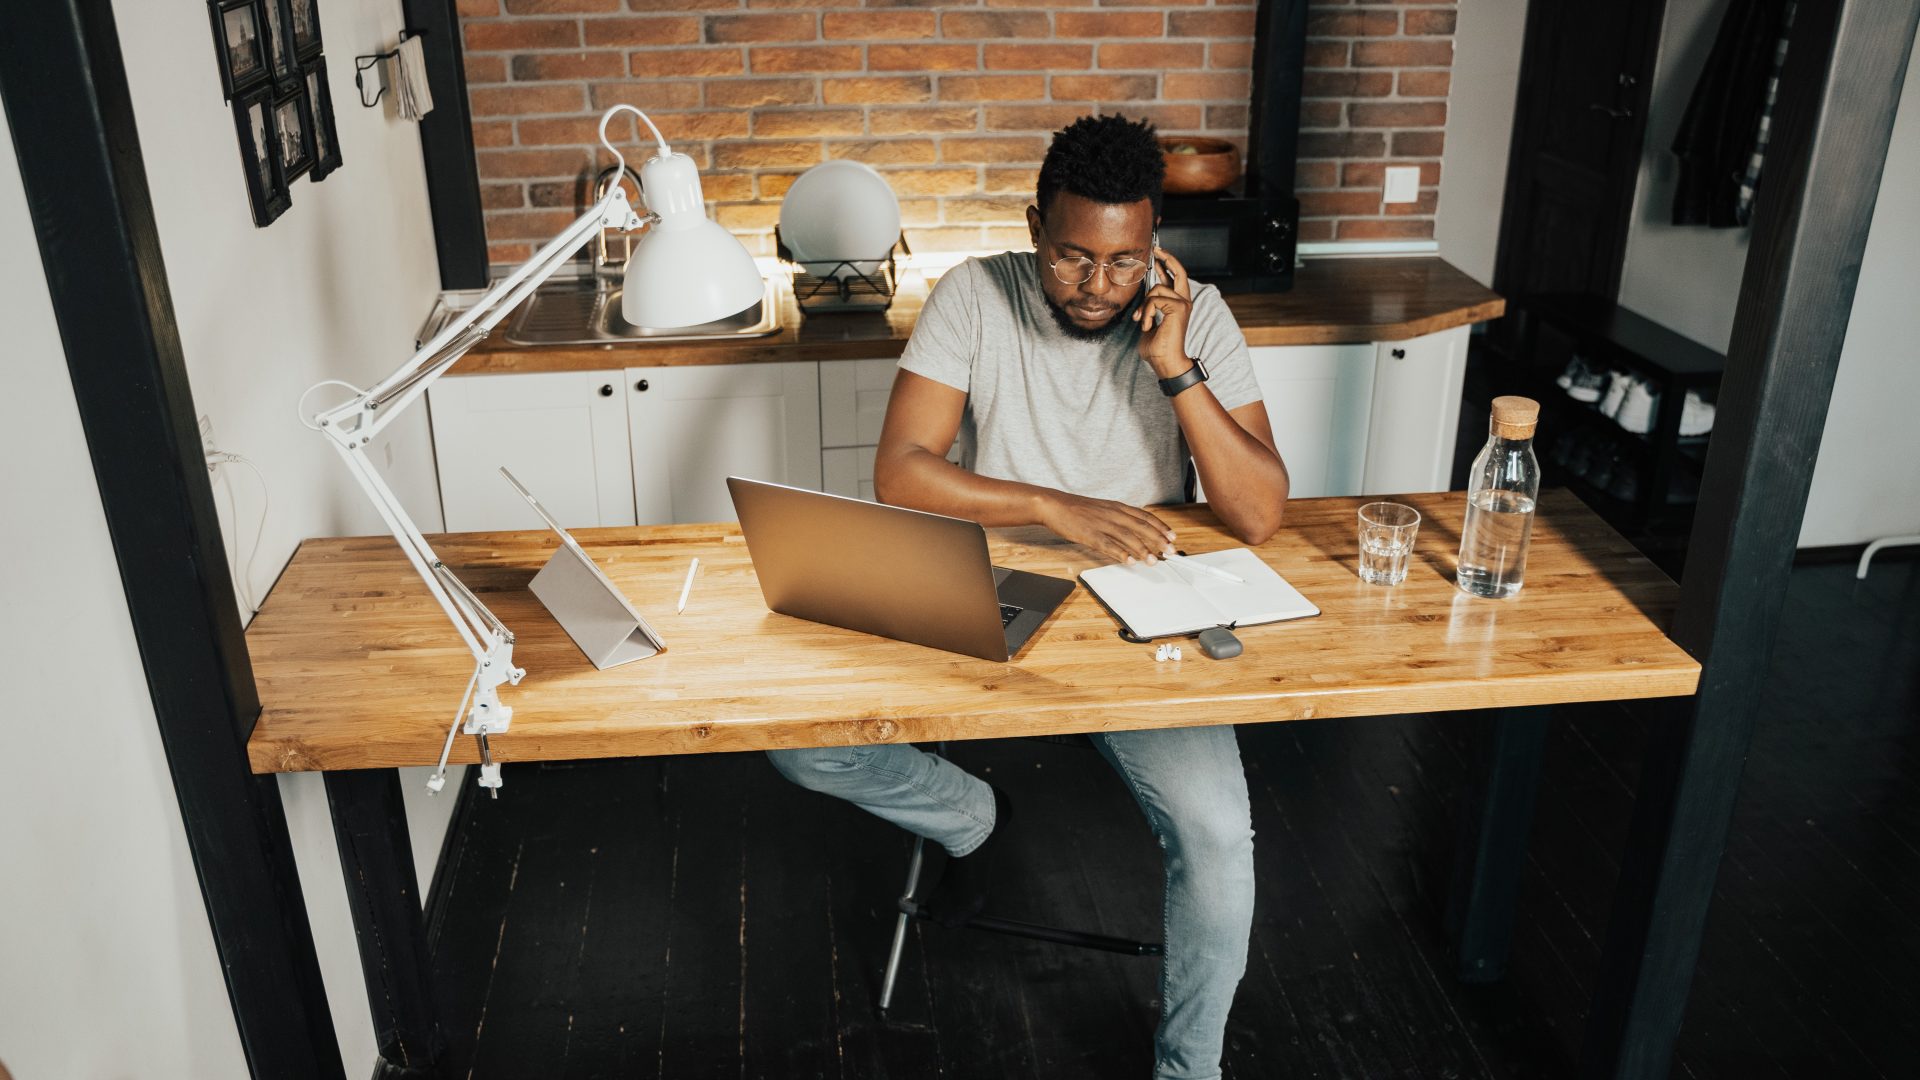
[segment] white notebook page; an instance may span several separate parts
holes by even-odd
[[[1177,563],[1114,564],[1083,572],[1082,579],[1137,637],[1148,638],[1182,634],[1228,624],[1245,626],[1316,615],[1320,610],[1249,549],[1238,548],[1192,556],[1191,561],[1204,562],[1242,578],[1244,583],[1231,582],[1197,570],[1181,569]]]

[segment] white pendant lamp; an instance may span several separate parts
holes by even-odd
[[[638,179],[644,203],[651,215],[650,225],[634,245],[627,262],[622,295],[622,316],[631,325],[649,328],[673,328],[707,323],[739,313],[763,298],[765,283],[751,255],[730,232],[706,217],[698,169],[688,155],[673,153],[645,113],[627,106],[615,106],[601,120],[601,139],[607,147],[606,124],[617,111],[632,111],[651,129],[660,149],[641,166]]]

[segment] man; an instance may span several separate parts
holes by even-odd
[[[1279,525],[1288,486],[1242,336],[1215,288],[1191,283],[1177,258],[1154,247],[1164,164],[1150,125],[1110,116],[1080,119],[1057,133],[1043,163],[1028,220],[1035,250],[967,260],[945,275],[931,294],[901,360],[875,463],[876,492],[883,501],[1000,526],[1039,525],[1116,562],[1151,562],[1173,548],[1174,532],[1146,506],[1184,501],[1186,462],[1192,459],[1217,517],[1246,544],[1262,543]],[[1154,1077],[1158,1080],[1208,1080],[1219,1076],[1226,1018],[1245,964],[1253,901],[1252,836],[1247,788],[1232,727],[1098,733],[1091,739],[1131,789],[1165,852],[1165,939]],[[943,759],[908,745],[771,751],[774,766],[796,783],[840,797],[945,847],[952,857],[928,906],[953,925],[982,910],[1013,816],[1005,794]],[[965,467],[944,460],[958,436]],[[1158,283],[1147,287],[1150,260],[1158,263]]]

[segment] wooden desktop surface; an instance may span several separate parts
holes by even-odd
[[[1011,663],[988,662],[768,613],[743,542],[734,525],[582,529],[574,534],[670,646],[663,655],[597,672],[525,587],[558,542],[543,530],[430,537],[441,558],[517,633],[515,660],[528,674],[500,695],[515,710],[510,731],[491,740],[497,761],[553,760],[1007,736],[1453,710],[1692,694],[1701,667],[1663,634],[1678,587],[1572,495],[1556,489],[1542,495],[1523,592],[1504,602],[1467,597],[1451,581],[1466,499],[1459,493],[1405,496],[1424,515],[1407,583],[1372,587],[1356,578],[1356,510],[1367,498],[1326,498],[1290,502],[1284,529],[1257,552],[1323,611],[1317,618],[1240,629],[1246,652],[1232,661],[1210,661],[1187,639],[1182,662],[1156,663],[1152,646],[1121,641],[1114,620],[1082,585]],[[263,709],[248,746],[256,773],[432,765],[471,671],[470,655],[390,537],[309,539],[298,551],[246,635]],[[1099,563],[1083,550],[1033,528],[989,532],[996,563],[1067,578]],[[1237,545],[1203,506],[1161,510],[1190,554]],[[702,562],[686,613],[673,612],[690,557]],[[474,739],[458,737],[453,761],[477,761]]]

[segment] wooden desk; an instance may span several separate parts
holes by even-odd
[[[1542,498],[1524,592],[1505,603],[1467,597],[1451,584],[1465,497],[1456,493],[1408,497],[1424,516],[1408,583],[1395,589],[1365,585],[1354,575],[1356,498],[1309,499],[1289,506],[1287,526],[1259,554],[1324,610],[1318,618],[1243,629],[1244,657],[1156,664],[1149,648],[1120,641],[1113,618],[1082,587],[1010,664],[987,662],[768,613],[737,529],[728,525],[582,530],[576,536],[668,642],[665,655],[597,672],[525,587],[558,542],[546,531],[436,537],[436,551],[516,634],[515,660],[529,671],[522,685],[500,691],[515,711],[511,731],[491,741],[500,761],[550,760],[1042,734],[1484,708],[1685,695],[1694,691],[1700,666],[1660,632],[1677,596],[1673,583],[1570,495],[1555,491]],[[388,537],[310,540],[301,547],[247,634],[263,710],[248,745],[256,773],[432,765],[471,669],[470,656]],[[994,531],[996,562],[1067,578],[1096,564],[1084,551],[1036,529]],[[1237,545],[1202,507],[1163,512],[1191,552]],[[672,613],[690,557],[702,562],[687,612]],[[475,761],[473,739],[459,739],[454,761]]]
[[[1081,588],[1011,663],[989,663],[767,613],[738,531],[726,525],[584,530],[575,535],[670,644],[667,654],[597,673],[525,587],[557,542],[542,531],[436,537],[436,550],[517,634],[516,659],[529,674],[501,695],[515,710],[511,731],[491,741],[499,760],[524,761],[1005,736],[1415,712],[1502,709],[1485,788],[1469,811],[1451,920],[1462,978],[1485,981],[1503,974],[1544,729],[1544,704],[1692,694],[1701,667],[1662,633],[1678,591],[1663,574],[1570,494],[1543,494],[1523,593],[1505,602],[1466,597],[1451,582],[1465,500],[1461,493],[1406,496],[1425,517],[1407,583],[1395,588],[1368,586],[1355,576],[1357,497],[1291,503],[1285,529],[1259,553],[1324,611],[1318,618],[1242,629],[1247,652],[1233,661],[1154,662],[1150,647],[1121,641],[1112,618]],[[298,551],[247,634],[263,710],[248,742],[255,772],[324,770],[339,843],[385,1062],[430,1069],[437,1055],[438,1017],[396,766],[433,764],[471,668],[470,656],[389,537],[309,540]],[[995,561],[1068,577],[1094,564],[1076,548],[1031,528],[992,534]],[[1201,507],[1164,513],[1190,552],[1236,545]],[[700,556],[701,572],[685,615],[672,614],[689,558]],[[459,738],[455,761],[475,761],[473,739]]]

